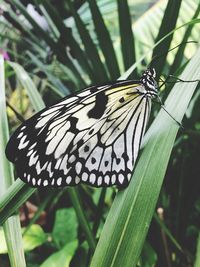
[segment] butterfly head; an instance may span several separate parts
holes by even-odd
[[[144,72],[140,80],[145,87],[147,91],[148,94],[152,97],[157,97],[158,91],[158,86],[156,80],[155,81],[156,76],[156,72],[154,68],[150,68],[145,71]]]

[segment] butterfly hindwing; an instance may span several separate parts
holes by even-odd
[[[58,103],[38,113],[21,125],[13,135],[7,145],[6,152],[8,159],[15,163],[18,176],[25,182],[37,187],[50,185],[51,186],[76,185],[81,181],[88,184],[95,186],[125,185],[129,182],[147,122],[150,110],[151,100],[140,93],[144,88],[144,86],[135,82],[126,82],[118,82],[117,85],[107,85],[99,87],[92,87],[81,92],[73,96],[65,98]]]

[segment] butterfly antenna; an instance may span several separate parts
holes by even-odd
[[[176,79],[176,81],[172,81],[171,83],[184,82],[188,83],[191,82],[200,82],[200,80],[196,79],[197,80],[184,80],[177,77],[173,75],[169,75],[169,77],[171,77],[175,79]]]
[[[159,103],[161,104],[161,108],[176,122],[179,126],[179,127],[183,129],[184,128],[182,124],[173,117],[167,110],[162,102],[161,98],[158,96]]]
[[[164,53],[161,53],[163,54],[153,56],[153,57],[151,61],[148,66],[149,68],[153,63],[153,61],[154,63],[156,59],[157,60],[162,57],[166,55],[170,52],[177,48],[185,45],[191,43],[199,43],[196,41],[185,41],[187,42],[182,42],[176,46],[170,49]]]

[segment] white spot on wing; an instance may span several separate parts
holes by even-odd
[[[131,173],[130,172],[127,176],[128,181],[130,181],[131,177]]]
[[[35,147],[37,143],[36,142],[28,148],[30,149],[28,150],[31,150]]]
[[[88,175],[85,171],[82,175],[82,179],[83,181],[87,181],[88,177]]]
[[[27,136],[28,135],[24,135],[20,141],[18,148],[19,150],[20,148],[20,150],[24,148],[28,145],[29,141],[28,139],[25,143],[25,140]]]
[[[118,179],[121,184],[122,184],[124,180],[124,176],[121,174],[119,174]]]
[[[75,180],[75,184],[78,184],[80,182],[80,178],[78,177],[76,177]]]
[[[113,184],[116,182],[116,175],[114,173],[111,178],[112,185]]]
[[[77,175],[78,174],[80,174],[82,166],[81,162],[77,162],[75,167]]]
[[[66,179],[66,183],[69,184],[71,183],[72,179],[71,175],[70,177],[69,175]]]
[[[43,182],[43,186],[47,186],[48,184],[48,180],[44,180]]]
[[[30,181],[31,175],[29,174],[28,173],[27,180],[29,183]]]
[[[96,179],[96,177],[94,173],[92,173],[91,175],[90,173],[90,178],[89,179],[90,183],[94,184]]]
[[[36,179],[34,178],[32,178],[32,184],[35,185],[36,183]]]
[[[23,136],[23,132],[20,132],[18,136],[17,137],[17,138],[21,138]]]
[[[109,185],[110,179],[110,178],[107,174],[104,179],[105,183]]]
[[[62,177],[59,177],[57,180],[57,185],[60,186],[62,182]]]
[[[98,177],[98,180],[97,183],[99,187],[102,183],[102,177],[100,177],[102,176]]]

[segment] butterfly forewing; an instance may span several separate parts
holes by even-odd
[[[9,160],[15,163],[18,176],[25,182],[33,186],[54,186],[77,185],[80,181],[94,186],[124,185],[128,184],[138,153],[142,137],[144,133],[148,119],[151,105],[151,99],[142,93],[145,89],[144,85],[140,83],[123,81],[116,84],[89,88],[76,95],[64,99],[51,107],[45,109],[28,120],[18,128],[11,138],[6,149],[6,154]]]

